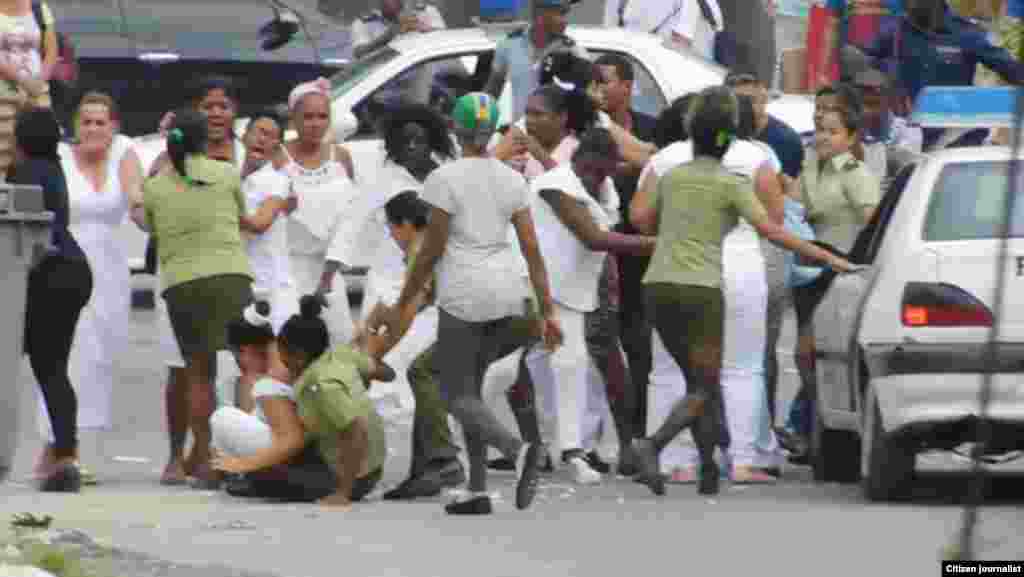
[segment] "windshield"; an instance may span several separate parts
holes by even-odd
[[[375,70],[385,65],[401,54],[390,47],[384,47],[346,65],[330,79],[332,96],[335,99],[345,94]]]

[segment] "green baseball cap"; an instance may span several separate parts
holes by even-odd
[[[451,115],[454,122],[456,131],[471,135],[488,136],[496,131],[499,124],[499,112],[496,99],[488,94],[480,92],[473,92],[460,97],[456,102]]]

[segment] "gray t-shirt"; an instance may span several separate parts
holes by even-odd
[[[522,271],[522,258],[513,241],[512,216],[529,207],[529,188],[523,176],[500,161],[492,158],[464,158],[438,167],[425,181],[422,197],[424,201],[450,215],[449,239],[437,269],[437,305],[451,315],[468,322],[483,322],[525,314],[525,303],[529,293]]]

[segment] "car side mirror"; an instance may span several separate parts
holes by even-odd
[[[359,122],[356,116],[350,109],[340,114],[334,123],[334,138],[336,143],[343,142],[357,133],[359,126]]]

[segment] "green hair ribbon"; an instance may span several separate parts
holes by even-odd
[[[182,143],[184,139],[184,135],[180,128],[174,128],[168,132],[168,136],[171,141],[177,144]]]
[[[717,146],[721,148],[731,144],[733,138],[733,134],[727,131],[721,130],[717,132],[716,142]]]

